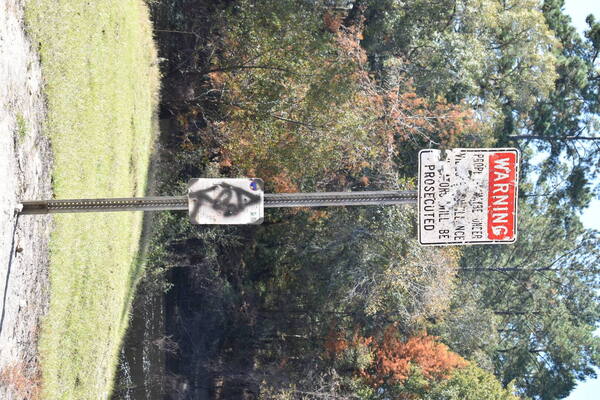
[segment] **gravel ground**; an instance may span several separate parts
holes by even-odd
[[[22,216],[16,219],[14,211],[20,199],[42,199],[51,197],[50,177],[51,167],[51,155],[49,142],[41,133],[41,125],[44,115],[44,101],[41,91],[42,80],[38,58],[24,32],[23,23],[23,0],[0,0],[0,399],[32,399],[36,397],[39,385],[37,342],[40,320],[46,312],[48,303],[48,241],[52,220],[46,216]]]

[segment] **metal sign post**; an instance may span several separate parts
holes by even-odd
[[[517,236],[517,207],[519,160],[519,153],[516,148],[490,149],[422,150],[419,154],[419,191],[383,191],[269,194],[263,192],[264,186],[262,179],[252,178],[224,179],[218,178],[203,178],[193,179],[189,182],[187,196],[159,197],[22,201],[19,214],[31,214],[86,212],[187,210],[192,224],[260,224],[264,220],[264,208],[287,207],[311,207],[418,204],[419,216],[419,242],[423,245],[456,245],[494,243],[513,243]]]
[[[227,179],[200,178],[189,181],[187,196],[128,198],[49,200],[21,201],[20,214],[35,214],[89,212],[184,210],[188,210],[191,222],[195,224],[254,224],[261,223],[264,216],[264,208],[313,207],[416,204],[417,200],[416,191],[374,191],[352,192],[294,193],[268,194],[263,192],[263,181],[255,178]]]

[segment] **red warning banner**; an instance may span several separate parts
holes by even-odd
[[[517,168],[517,155],[515,152],[489,153],[489,179],[488,202],[488,212],[487,227],[489,240],[512,240],[515,236],[515,219],[516,198],[515,194],[517,178],[516,174]]]

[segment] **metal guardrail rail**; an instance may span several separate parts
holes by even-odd
[[[84,199],[22,201],[19,214],[38,214],[88,212],[143,211],[176,210],[188,210],[188,196],[173,196],[171,197],[118,198]],[[416,191],[366,191],[362,192],[339,192],[264,194],[264,208],[291,207],[317,207],[338,206],[387,205],[416,203],[417,197]]]

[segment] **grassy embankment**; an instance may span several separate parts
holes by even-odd
[[[71,0],[29,0],[26,5],[26,22],[34,44],[39,44],[48,108],[45,132],[51,139],[54,158],[53,187],[56,198],[140,196],[144,194],[149,156],[153,142],[154,118],[158,94],[159,76],[151,25],[145,3],[141,0],[109,0],[98,2]],[[127,326],[127,317],[140,267],[136,257],[142,224],[142,213],[126,213],[57,215],[51,240],[50,310],[42,325],[40,344],[43,397],[73,399],[106,398],[111,390],[120,345]]]

